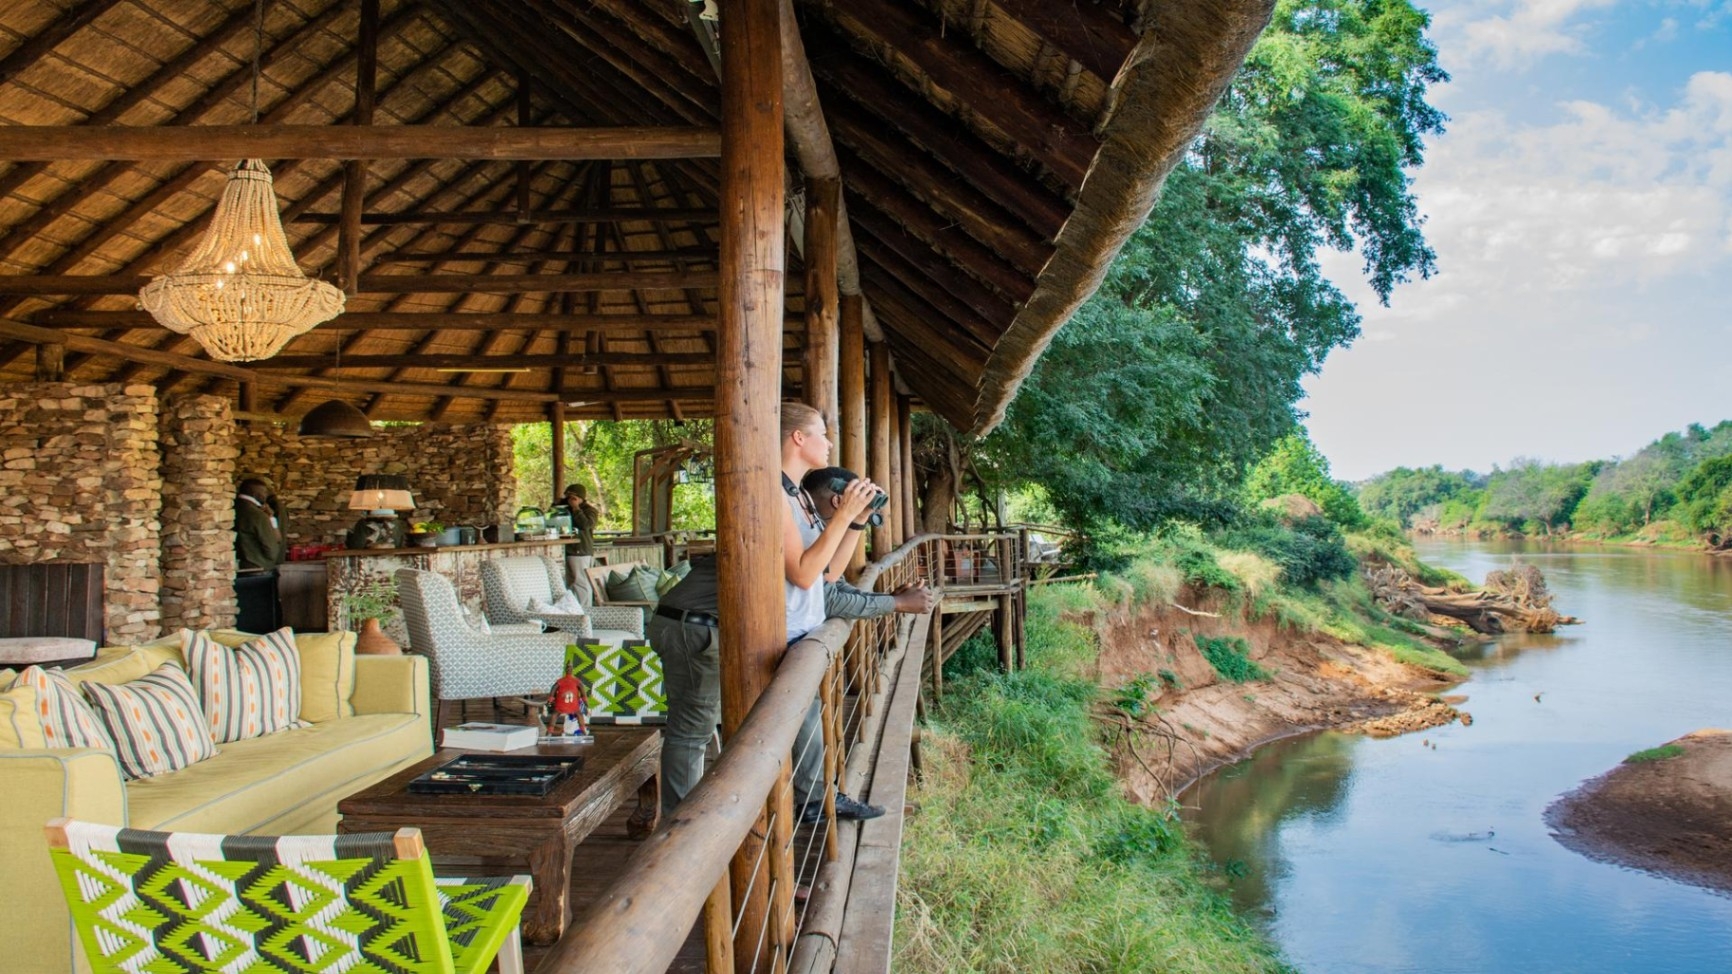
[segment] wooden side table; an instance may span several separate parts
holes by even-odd
[[[433,757],[340,801],[340,833],[390,831],[407,826],[420,828],[437,870],[443,859],[484,857],[524,863],[535,884],[524,918],[523,937],[534,944],[551,944],[558,940],[571,916],[570,887],[573,849],[635,793],[637,805],[627,826],[630,838],[645,839],[655,828],[659,814],[660,730],[641,727],[596,727],[594,744],[548,745],[508,753],[582,754],[584,767],[544,797],[492,795],[433,795],[409,793],[406,786],[413,778],[466,752],[442,748]]]

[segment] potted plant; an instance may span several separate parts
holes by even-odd
[[[442,523],[436,520],[413,522],[410,530],[406,537],[406,541],[410,546],[423,547],[433,547],[439,543],[439,536],[445,529]]]
[[[381,620],[390,618],[397,610],[397,590],[394,582],[386,578],[372,578],[342,595],[342,601],[348,624],[355,627],[357,634],[356,653],[386,655],[401,655],[401,647],[384,632]]]

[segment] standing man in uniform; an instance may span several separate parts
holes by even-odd
[[[561,504],[555,506],[566,508],[577,539],[564,548],[570,584],[574,592],[585,605],[594,604],[588,576],[585,571],[593,563],[594,545],[593,532],[601,511],[587,501],[585,487],[578,482],[566,486]]]
[[[279,506],[268,485],[259,478],[246,478],[238,484],[235,505],[235,522],[237,567],[242,570],[254,569],[273,570],[285,560],[287,548]]]

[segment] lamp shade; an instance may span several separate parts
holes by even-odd
[[[316,406],[302,417],[298,430],[299,435],[305,437],[357,438],[373,436],[374,430],[370,422],[358,408],[342,400],[331,400]]]
[[[411,510],[415,507],[406,476],[374,474],[359,476],[348,505],[351,510]]]

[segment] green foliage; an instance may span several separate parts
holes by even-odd
[[[383,577],[374,577],[352,590],[342,593],[340,600],[352,625],[362,620],[371,619],[388,620],[396,610],[398,593],[394,580]]]
[[[1199,649],[1221,678],[1233,683],[1242,683],[1255,680],[1263,680],[1269,677],[1269,672],[1248,657],[1249,647],[1244,639],[1235,637],[1206,637],[1201,634],[1193,634],[1193,639]]]
[[[1345,527],[1361,527],[1367,520],[1358,502],[1345,486],[1331,478],[1328,461],[1311,442],[1304,430],[1300,429],[1282,439],[1247,475],[1244,490],[1247,501],[1252,504],[1289,494],[1300,494],[1318,504],[1327,518]]]
[[[954,683],[922,736],[926,773],[912,794],[922,812],[908,820],[903,840],[893,968],[903,974],[1032,971],[1054,974],[1151,971],[1238,974],[1285,971],[1272,950],[1204,881],[1171,808],[1145,809],[1126,800],[1117,786],[1091,714],[1098,691],[1072,674],[1093,670],[1093,644],[1086,631],[1057,617],[1059,608],[1076,605],[1076,592],[1053,598],[1047,594],[1059,586],[1032,595],[1028,625],[1030,669],[1013,675],[979,674]]]
[[[714,421],[629,420],[625,421],[574,421],[566,423],[567,481],[583,483],[589,488],[589,500],[603,512],[597,530],[631,531],[633,463],[636,452],[689,439],[710,442]],[[549,423],[528,423],[512,427],[514,465],[520,504],[544,508],[559,500],[551,473],[552,439]],[[671,520],[674,530],[707,530],[715,526],[714,498],[710,483],[675,484]]]
[[[1576,506],[1584,496],[1601,466],[1598,461],[1574,465],[1549,465],[1537,460],[1523,458],[1515,460],[1508,470],[1493,472],[1488,481],[1485,500],[1479,514],[1482,519],[1500,522],[1513,530],[1524,530],[1534,524],[1542,526],[1547,535],[1568,524]]]
[[[1468,471],[1458,472],[1445,471],[1439,464],[1428,468],[1413,469],[1402,467],[1379,475],[1361,485],[1357,491],[1357,498],[1362,508],[1370,515],[1392,519],[1403,527],[1412,527],[1416,515],[1429,508],[1437,507],[1470,493],[1483,484],[1483,479]]]
[[[1008,411],[1005,424],[973,450],[976,468],[999,485],[1043,484],[1054,509],[1069,524],[1097,536],[1110,525],[1145,531],[1175,517],[1212,525],[1230,519],[1245,470],[1294,428],[1303,377],[1318,370],[1329,352],[1357,337],[1360,318],[1352,303],[1321,272],[1320,249],[1356,249],[1375,291],[1386,300],[1396,284],[1434,268],[1409,183],[1409,171],[1421,163],[1424,136],[1441,131],[1442,115],[1425,102],[1426,88],[1445,79],[1425,34],[1428,18],[1405,0],[1284,0],[1192,150],[1166,181],[1159,207],[1126,244],[1096,295],[1059,331]]]
[[[1681,746],[1674,744],[1668,744],[1662,746],[1646,749],[1633,753],[1624,759],[1623,763],[1632,764],[1658,761],[1682,755],[1685,749]]]
[[[1149,699],[1151,691],[1158,695],[1160,691],[1160,679],[1153,675],[1144,673],[1113,691],[1110,701],[1111,707],[1134,719],[1143,717],[1156,709]],[[1165,675],[1172,671],[1163,671]]]
[[[1268,517],[1219,532],[1214,541],[1222,547],[1253,551],[1268,558],[1281,568],[1283,581],[1295,586],[1312,588],[1323,581],[1348,577],[1357,569],[1357,561],[1348,549],[1342,533],[1330,519],[1322,517],[1302,518],[1289,527]]]
[[[1699,532],[1722,532],[1732,526],[1732,455],[1703,460],[1677,485],[1676,492],[1680,508],[1680,520],[1690,529]]]

